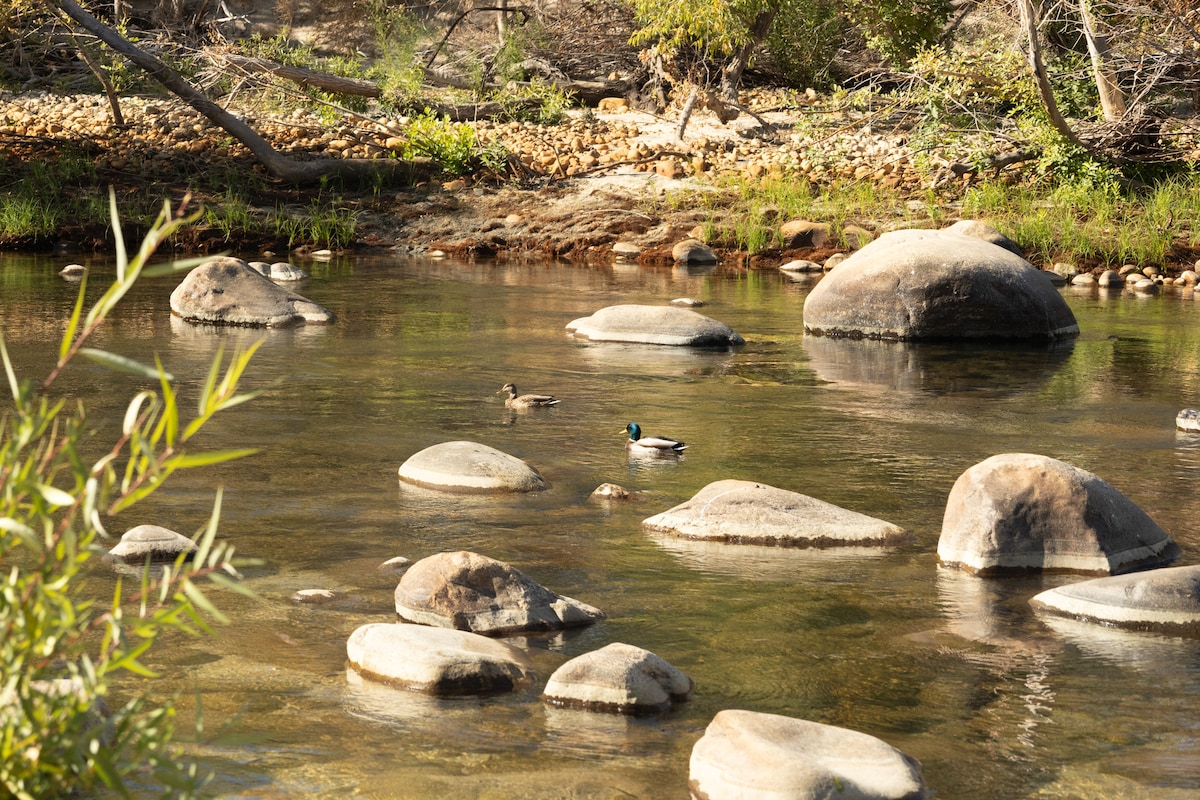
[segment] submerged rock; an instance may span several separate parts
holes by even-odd
[[[739,710],[724,710],[717,713],[692,751],[689,770],[689,785],[692,797],[707,800],[923,800],[929,796],[917,761],[879,739],[857,731],[779,715]]]
[[[543,693],[544,699],[554,705],[597,711],[636,714],[656,713],[667,710],[672,704],[687,701],[694,686],[693,681],[682,672],[654,653],[632,645],[616,642],[595,651],[583,654],[563,664],[548,680]]]
[[[1036,609],[1058,615],[1129,629],[1177,634],[1200,635],[1200,565],[1157,569],[1130,574],[1098,578],[1055,588],[1042,592],[1031,599],[1031,605]]]
[[[744,344],[744,339],[728,326],[689,309],[671,306],[658,306],[623,304],[604,308],[587,317],[576,319],[566,326],[567,331],[578,337],[595,341],[640,343],[677,346],[708,347],[724,347]]]
[[[518,458],[483,444],[466,441],[452,441],[431,446],[409,457],[397,471],[401,480],[433,488],[460,491],[496,492],[503,491],[517,492],[538,491],[548,488],[548,484],[539,472]]]
[[[836,506],[808,496],[750,481],[724,480],[709,484],[689,500],[643,521],[645,528],[685,538],[737,543],[801,547],[821,547],[855,545],[896,545],[911,539],[903,529],[893,524]]]
[[[526,654],[511,645],[469,632],[397,623],[372,623],[361,626],[352,633],[347,643],[347,656],[352,667],[363,676],[422,692],[438,695],[469,695],[507,692],[527,686],[532,682],[532,668]]]
[[[189,538],[167,528],[155,525],[138,525],[123,534],[120,541],[109,552],[109,556],[131,563],[143,563],[148,557],[153,561],[172,561],[182,553],[190,553],[196,550],[196,543]]]
[[[938,546],[938,558],[944,565],[961,568],[979,575],[1025,571],[1047,571],[1114,574],[1163,566],[1178,558],[1181,550],[1151,518],[1124,495],[1092,473],[1045,456],[1030,454],[1004,454],[991,457],[967,470],[955,482],[948,499]]]
[[[590,625],[606,617],[600,610],[571,598],[559,595],[534,581],[510,565],[476,553],[459,551],[437,554],[418,561],[405,572],[394,592],[396,610],[401,619],[427,625],[464,630],[495,636],[525,632],[545,631]]]
[[[1066,302],[1032,265],[1010,250],[979,238],[949,231],[905,230],[888,233],[858,251],[832,269],[805,299],[803,324],[807,332],[818,335],[896,340],[1005,339],[1047,341],[1078,335],[1078,325]]]
[[[211,324],[268,327],[280,327],[305,323],[326,323],[334,321],[332,313],[306,298],[280,287],[240,259],[221,257],[208,261],[192,270],[170,296],[171,311],[186,321]]]

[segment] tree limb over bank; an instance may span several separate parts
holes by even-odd
[[[298,161],[280,153],[246,123],[218,106],[158,59],[142,50],[88,13],[72,0],[42,0],[59,9],[74,21],[145,72],[154,80],[243,144],[273,176],[284,182],[295,185],[310,185],[329,178],[360,180],[371,178],[414,181],[428,177],[437,170],[429,160],[367,159],[321,159],[309,161]]]

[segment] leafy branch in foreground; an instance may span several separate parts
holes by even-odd
[[[154,570],[146,562],[138,588],[128,594],[120,577],[109,600],[88,596],[83,582],[93,561],[104,552],[97,539],[106,535],[101,518],[122,512],[153,493],[175,471],[224,462],[251,454],[251,450],[192,451],[191,440],[218,413],[254,397],[236,390],[257,344],[232,356],[227,366],[218,351],[201,390],[195,418],[182,421],[172,377],[159,362],[153,367],[84,345],[139,278],[192,267],[197,260],[153,267],[146,266],[156,247],[196,216],[173,215],[168,204],[131,260],[121,239],[114,197],[110,197],[116,242],[116,280],[84,314],[86,281],[82,283],[58,351],[58,360],[41,384],[18,378],[1,333],[0,355],[13,404],[0,421],[0,761],[0,795],[24,799],[60,797],[105,787],[129,797],[128,781],[143,772],[170,797],[195,796],[207,782],[192,765],[180,764],[172,744],[175,713],[172,703],[154,704],[141,695],[112,710],[106,704],[115,678],[122,673],[153,676],[141,659],[164,631],[208,632],[207,619],[226,621],[197,584],[202,577],[243,593],[231,546],[216,541],[221,498],[218,491],[208,525],[196,538],[196,550]],[[50,396],[55,381],[78,355],[156,381],[159,389],[139,392],[128,405],[117,440],[93,464],[87,461],[86,416],[82,403],[72,408]]]

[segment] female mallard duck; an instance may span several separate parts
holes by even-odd
[[[626,443],[626,447],[629,451],[642,454],[657,453],[680,453],[688,446],[683,442],[661,437],[643,437],[640,426],[636,423],[629,423],[624,431],[629,435],[629,439]]]
[[[505,399],[505,406],[514,409],[520,409],[551,406],[559,403],[559,400],[550,395],[532,394],[518,395],[516,387],[513,383],[506,383],[496,394],[506,393],[509,395]]]

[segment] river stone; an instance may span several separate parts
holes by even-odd
[[[1079,334],[1078,324],[1064,299],[1027,261],[1004,248],[976,238],[946,231],[902,230],[885,234],[830,270],[807,297],[804,307],[804,327],[809,334],[895,340],[1015,339],[1045,341]]]
[[[304,323],[328,323],[334,319],[330,312],[309,300],[277,285],[240,259],[222,257],[212,259],[192,270],[171,294],[170,305],[173,313],[187,321],[200,323],[265,327],[279,327]]]
[[[1111,269],[1103,271],[1098,280],[1098,286],[1106,288],[1119,288],[1125,286],[1125,279],[1117,272]]]
[[[469,695],[506,692],[525,687],[532,682],[532,668],[526,654],[511,645],[466,631],[396,623],[372,623],[359,626],[347,641],[347,658],[355,670],[366,677],[434,695]]]
[[[1200,565],[1157,569],[1125,575],[1097,578],[1059,587],[1042,592],[1031,599],[1033,608],[1054,614],[1136,630],[1155,631],[1173,634],[1200,635]]]
[[[800,219],[795,219],[784,223],[779,229],[779,234],[783,241],[782,249],[813,248],[820,248],[829,240],[829,225]]]
[[[628,304],[605,307],[588,317],[576,319],[566,326],[566,330],[579,337],[595,341],[626,342],[679,346],[720,347],[744,344],[744,339],[728,326],[687,308]]]
[[[741,710],[724,710],[717,713],[691,751],[689,781],[692,797],[707,800],[923,800],[928,797],[918,761],[875,737],[852,730],[779,715]]]
[[[805,495],[755,482],[738,480],[721,480],[709,484],[689,500],[643,521],[644,528],[685,538],[733,543],[802,547],[820,547],[858,545],[895,545],[911,539],[903,529],[890,523],[845,509]]]
[[[1116,574],[1163,566],[1179,558],[1180,550],[1171,538],[1133,502],[1094,474],[1046,456],[1018,453],[993,456],[968,469],[956,480],[948,499],[938,546],[938,559],[945,565],[960,568],[981,576],[1007,572],[1042,571]]]
[[[695,683],[681,671],[650,651],[628,644],[614,642],[598,650],[583,654],[565,663],[555,671],[547,682],[542,697],[553,705],[597,711],[636,714],[656,713],[668,710],[672,704],[687,701]]]
[[[786,272],[814,273],[823,271],[823,266],[810,260],[798,259],[781,264],[779,269]]]
[[[1184,409],[1179,412],[1176,419],[1177,428],[1182,431],[1193,432],[1200,432],[1200,409]]]
[[[411,566],[399,581],[394,593],[396,611],[401,618],[411,622],[496,636],[526,632],[555,630],[590,625],[606,616],[600,610],[568,597],[561,596],[534,581],[509,564],[473,552],[459,551],[440,553],[420,560]]]
[[[672,256],[676,263],[693,264],[716,264],[718,260],[717,254],[707,245],[695,238],[689,238],[679,242],[672,248]]]
[[[129,563],[142,563],[148,557],[153,561],[172,561],[182,553],[190,553],[196,550],[196,543],[189,538],[167,528],[155,525],[139,525],[125,532],[122,536],[120,542],[109,551],[109,555]]]
[[[398,470],[399,479],[416,484],[447,490],[485,492],[522,492],[544,490],[549,485],[538,472],[520,459],[483,444],[466,441],[453,441],[430,446],[409,457]]]
[[[279,262],[271,263],[259,261],[252,261],[247,264],[254,270],[273,281],[286,282],[305,280],[310,276],[306,271],[287,262]]]
[[[1023,258],[1024,254],[1020,246],[1004,235],[997,229],[985,223],[974,220],[961,220],[944,229],[947,232],[976,238],[1004,248],[1018,256]]]

